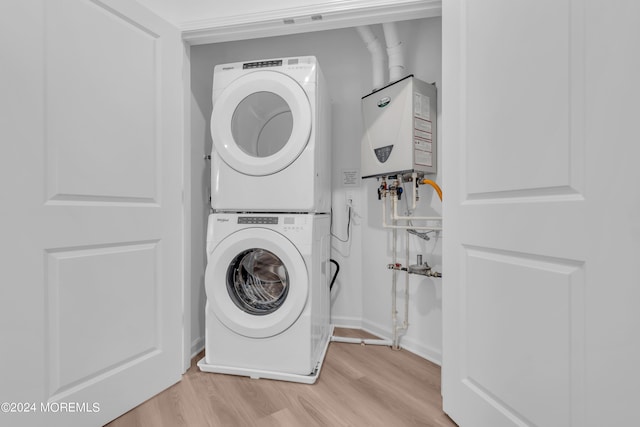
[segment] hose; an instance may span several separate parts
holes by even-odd
[[[438,195],[441,201],[442,201],[442,191],[440,187],[439,187],[437,183],[429,179],[423,179],[423,180],[419,182],[422,184],[428,184],[432,186],[434,188]]]

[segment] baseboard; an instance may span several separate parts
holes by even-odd
[[[336,327],[341,328],[362,329],[362,319],[354,317],[336,316],[331,316],[331,323]]]
[[[402,336],[400,340],[400,347],[429,361],[440,366],[442,365],[442,352],[424,345],[418,342],[413,338],[409,336]],[[361,329],[365,330],[365,331],[385,339],[390,339],[392,335],[390,328],[386,328],[376,323],[364,321],[363,320]]]
[[[391,339],[392,335],[390,328],[371,322],[367,321],[362,321],[361,329],[367,332],[377,336],[381,338],[387,339]]]
[[[204,335],[203,337],[199,337],[192,341],[191,348],[191,359],[192,359],[202,351],[205,347],[205,340]]]
[[[439,366],[443,365],[442,364],[442,353],[430,347],[424,345],[418,342],[412,337],[403,336],[400,341],[400,346],[404,349],[425,359]]]

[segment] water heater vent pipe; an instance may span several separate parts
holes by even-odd
[[[373,86],[374,91],[385,86],[385,57],[382,45],[373,32],[370,26],[358,26],[356,29],[360,35],[371,54],[372,58]]]
[[[389,71],[389,83],[392,83],[405,77],[405,72],[404,57],[402,49],[402,44],[399,37],[396,23],[392,22],[388,23],[383,23],[383,29],[386,42],[389,65],[388,63]]]

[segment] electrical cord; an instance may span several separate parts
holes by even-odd
[[[330,259],[329,261],[336,266],[336,270],[330,283],[330,291],[331,291],[334,285],[334,283],[338,275],[338,273],[340,269],[338,262],[333,259]]]
[[[351,216],[352,208],[349,204],[348,213],[347,235],[348,236],[344,240],[339,237],[333,233],[333,209],[331,208],[330,235],[335,238],[341,242],[346,243],[350,240],[350,232]]]

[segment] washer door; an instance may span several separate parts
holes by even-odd
[[[218,97],[212,112],[211,125],[211,133],[214,146],[221,157],[228,165],[240,173],[256,176],[270,175],[287,167],[297,158],[307,145],[311,132],[311,108],[305,92],[297,82],[284,74],[273,71],[256,71],[242,76],[232,82]]]
[[[223,324],[236,333],[253,338],[269,337],[283,332],[297,320],[305,306],[308,294],[308,277],[304,260],[294,245],[282,235],[274,231],[262,228],[247,228],[234,233],[225,238],[213,251],[206,273],[206,287],[208,302],[212,305],[214,314]]]

